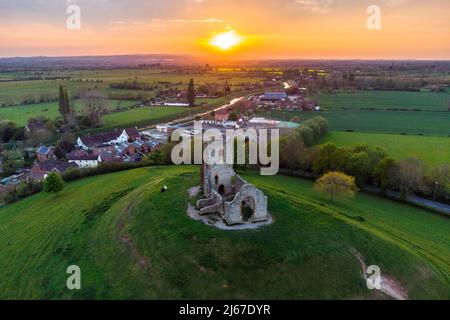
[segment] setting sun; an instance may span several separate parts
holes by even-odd
[[[243,37],[238,34],[233,30],[232,30],[218,34],[214,36],[209,40],[209,44],[224,51],[230,50],[231,49],[239,45],[243,42]]]

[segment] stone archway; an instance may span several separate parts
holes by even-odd
[[[225,187],[222,183],[218,188],[218,193],[222,196],[226,195],[225,194]]]
[[[252,197],[247,197],[241,201],[241,213],[242,221],[244,222],[248,222],[253,218],[254,218],[256,204],[255,206],[255,199]]]

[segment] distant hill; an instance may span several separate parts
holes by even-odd
[[[145,64],[148,65],[159,64],[169,65],[187,63],[193,59],[187,56],[175,55],[153,54],[151,55],[126,55],[104,56],[85,56],[63,57],[22,57],[0,58],[0,68],[49,68],[53,69],[66,68],[103,68],[126,67],[134,67]]]

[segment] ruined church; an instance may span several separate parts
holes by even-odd
[[[268,199],[263,192],[237,175],[232,166],[224,164],[217,164],[213,165],[203,164],[201,176],[204,194],[205,198],[197,201],[197,207],[201,215],[215,214],[218,213],[228,225],[232,225],[253,223],[265,221],[269,219],[269,215],[267,209]]]

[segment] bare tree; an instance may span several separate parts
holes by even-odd
[[[102,126],[102,115],[107,112],[107,100],[105,96],[101,92],[97,91],[89,90],[90,91],[85,91],[81,93],[81,101],[84,107],[85,116],[90,127]]]
[[[403,160],[398,163],[398,169],[396,173],[395,179],[397,187],[398,187],[403,195],[407,195],[419,191],[425,191],[426,187],[425,178],[424,174],[425,170],[424,164],[422,160],[415,158],[408,158]]]

